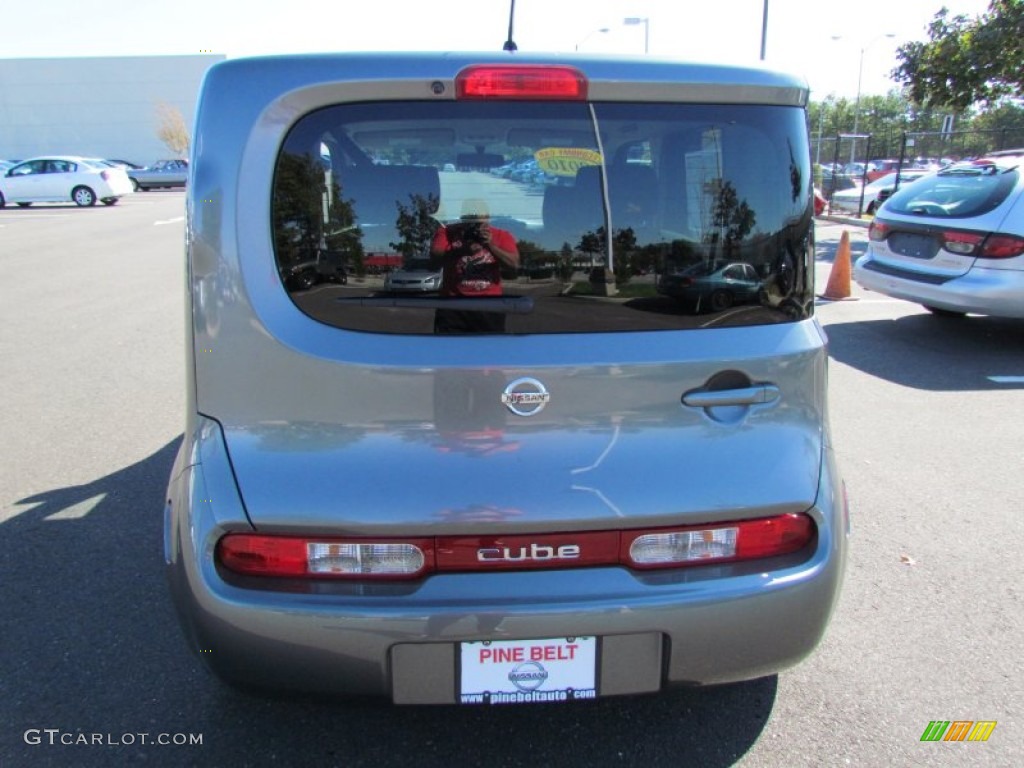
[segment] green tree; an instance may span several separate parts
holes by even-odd
[[[392,242],[390,246],[403,255],[404,260],[428,257],[431,243],[439,225],[432,215],[438,208],[438,198],[433,195],[425,196],[411,193],[409,206],[396,201],[397,216],[396,221],[396,229],[401,239],[398,243]]]
[[[713,214],[713,229],[707,237],[713,244],[724,243],[723,255],[727,258],[732,258],[737,246],[754,228],[756,221],[756,214],[746,201],[740,199],[734,185],[728,181],[721,181],[718,187]]]
[[[362,234],[356,224],[351,202],[343,199],[337,183],[332,184],[331,193],[328,197],[325,175],[319,158],[303,154],[285,153],[278,163],[272,210],[275,246],[279,262],[286,266],[316,259],[324,248],[337,252],[359,275],[363,274],[363,261]],[[325,202],[330,201],[325,221]]]
[[[947,8],[942,8],[934,17],[928,28],[929,42],[908,42],[896,50],[900,65],[891,73],[894,79],[905,87],[915,103],[964,110],[977,103],[993,103],[1004,97],[1021,97],[1024,92],[1024,0],[992,0],[986,13],[973,19],[963,15],[951,16]]]
[[[595,254],[604,251],[603,229],[600,229],[601,234],[589,231],[583,234],[576,248],[580,251],[587,255],[592,262]]]
[[[1007,101],[981,113],[972,120],[972,128],[982,131],[990,131],[994,132],[1003,131],[1020,133],[1024,127],[1024,103],[1015,103]]]
[[[559,254],[558,265],[558,273],[562,280],[566,282],[570,281],[575,271],[575,263],[574,265],[575,254],[572,247],[568,242],[564,242]]]
[[[630,227],[615,230],[613,236],[614,270],[616,281],[620,286],[628,283],[632,277],[633,259],[637,250],[637,242],[634,230]]]

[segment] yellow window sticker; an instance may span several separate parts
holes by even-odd
[[[574,176],[581,167],[587,166],[600,165],[602,161],[600,153],[595,150],[582,148],[563,148],[553,147],[540,150],[535,153],[535,157],[541,170],[549,174],[557,176]]]

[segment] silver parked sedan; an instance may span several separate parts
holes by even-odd
[[[579,700],[770,676],[808,657],[826,631],[842,582],[848,537],[847,509],[828,424],[826,338],[813,313],[813,198],[804,81],[780,73],[660,60],[500,54],[281,56],[222,62],[208,72],[201,93],[187,202],[189,299],[186,430],[165,498],[165,556],[172,592],[191,649],[225,680],[247,686],[385,697],[402,704],[512,704]],[[635,266],[653,261],[658,275],[722,261],[750,265],[763,287],[744,302],[688,313]],[[443,276],[435,294],[403,297],[385,289],[370,264],[424,258]],[[313,259],[325,248],[340,256],[349,280],[307,291],[289,287],[280,267]],[[558,180],[541,193],[488,171],[526,158]],[[551,264],[545,278],[524,277],[526,264]]]
[[[433,268],[428,260],[408,261],[403,267],[391,271],[386,274],[384,282],[384,291],[399,293],[413,293],[420,294],[437,292],[441,286],[441,274],[440,270]]]
[[[870,229],[868,250],[854,265],[853,276],[862,287],[898,298],[920,303],[936,315],[961,316],[970,313],[1020,318],[1024,316],[1024,149],[997,152],[977,160],[952,164],[896,192],[880,209]]]
[[[189,169],[188,161],[184,159],[159,160],[152,165],[144,168],[132,168],[127,171],[135,191],[148,191],[152,189],[167,188],[182,188],[186,186]]]

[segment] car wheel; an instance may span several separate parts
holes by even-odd
[[[938,317],[955,318],[963,318],[968,313],[964,312],[951,310],[925,305],[922,306],[934,315]]]
[[[315,270],[310,269],[303,271],[296,276],[296,282],[299,288],[303,290],[307,290],[313,287],[317,282],[318,275]]]
[[[32,204],[29,202],[19,202],[17,203],[18,207],[26,208],[30,206]]]
[[[730,292],[723,290],[716,290],[710,295],[708,303],[710,310],[716,312],[720,312],[729,309],[733,304],[733,298]]]
[[[100,200],[104,205],[109,206],[116,204],[118,202],[118,198],[107,198]]]
[[[72,199],[79,207],[87,207],[95,205],[97,199],[95,194],[89,187],[81,186],[72,190]]]
[[[866,211],[867,215],[874,215],[876,209],[876,205],[875,201],[871,201],[868,205]]]

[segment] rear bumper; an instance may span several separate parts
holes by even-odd
[[[927,278],[915,279],[912,273],[894,274],[890,268],[883,272],[873,268],[880,263],[869,253],[859,258],[853,268],[853,278],[861,287],[893,297],[949,311],[1019,318],[1024,317],[1024,271],[973,267],[966,274],[940,282],[933,282]]]
[[[804,659],[815,647],[825,631],[839,591],[845,562],[847,523],[840,482],[830,451],[826,451],[817,504],[809,511],[819,529],[813,549],[766,572],[764,563],[639,574],[620,568],[433,576],[415,585],[320,585],[299,591],[251,589],[223,579],[213,561],[214,546],[224,531],[249,529],[215,424],[205,421],[194,440],[185,440],[169,489],[165,523],[165,557],[174,599],[191,646],[216,673],[235,682],[277,689],[388,697],[399,703],[454,703],[457,691],[457,654],[459,641],[598,636],[600,695],[652,692],[670,684],[728,683],[773,674]]]

